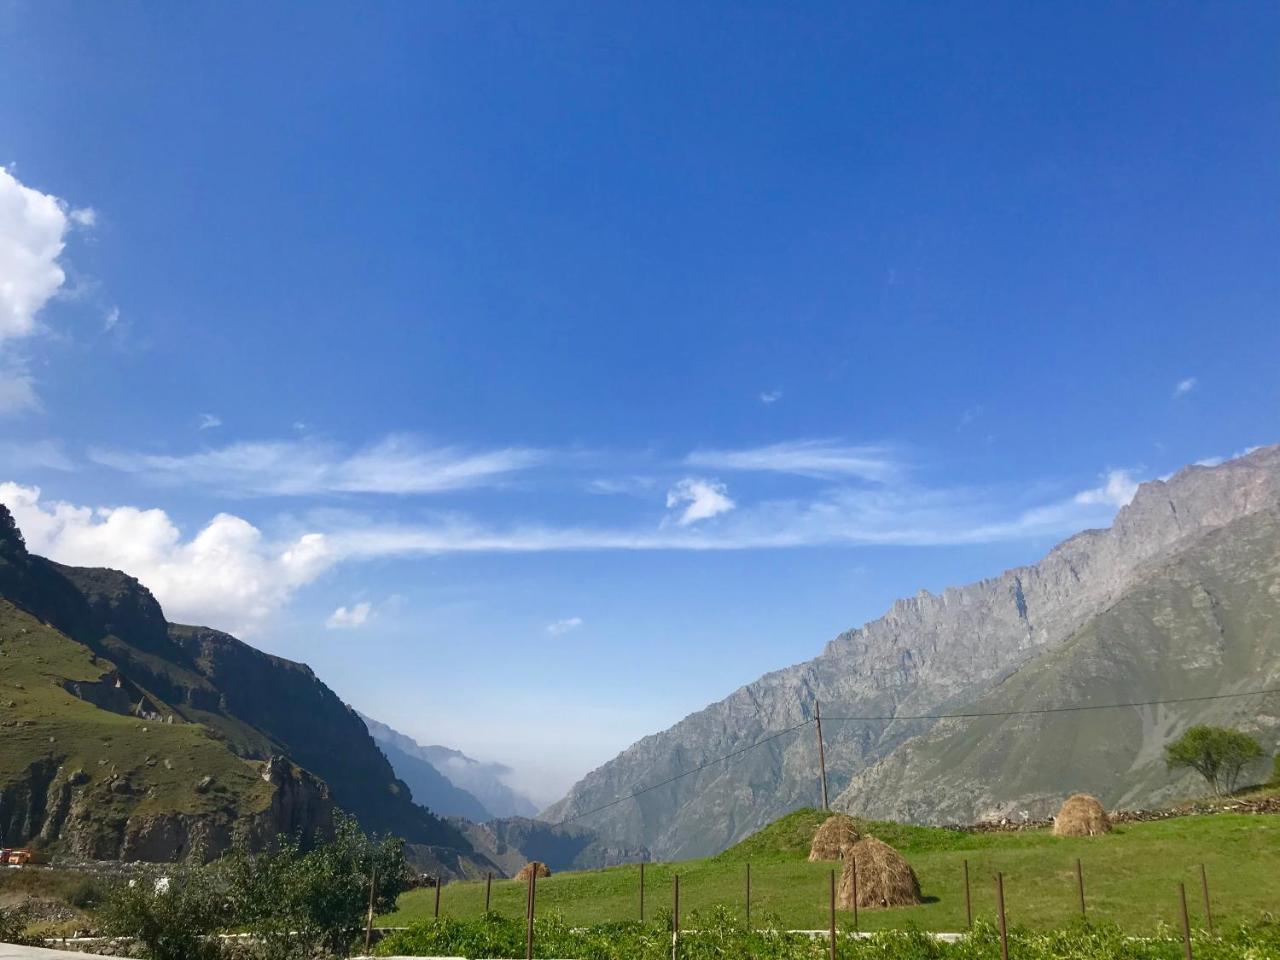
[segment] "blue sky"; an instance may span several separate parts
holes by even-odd
[[[1071,531],[1106,523],[1140,480],[1278,439],[1280,60],[1274,4],[422,4],[3,3],[0,13],[0,498],[16,510],[34,546],[66,562],[112,564],[139,575],[178,619],[201,619],[308,664],[353,705],[415,736],[515,764],[519,782],[545,800],[621,748],[767,671],[816,654],[832,635],[880,614],[895,597],[975,579],[1035,558]]]

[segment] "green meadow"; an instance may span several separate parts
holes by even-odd
[[[909,859],[920,880],[925,902],[919,906],[860,911],[859,928],[866,930],[914,927],[935,932],[965,929],[964,865],[968,863],[974,920],[992,920],[995,915],[994,875],[1003,873],[1009,923],[1033,930],[1061,929],[1080,915],[1074,862],[1083,863],[1088,918],[1113,922],[1129,934],[1146,935],[1178,927],[1178,883],[1185,883],[1193,926],[1204,926],[1199,866],[1203,864],[1208,875],[1214,921],[1220,928],[1280,913],[1280,816],[1220,814],[1120,825],[1109,835],[1090,838],[1055,838],[1046,830],[987,834],[863,821],[862,830],[893,845]],[[828,923],[829,873],[837,864],[807,862],[809,840],[824,814],[800,809],[713,858],[645,866],[645,917],[671,908],[674,877],[679,874],[682,924],[692,925],[719,904],[745,916],[747,864],[751,866],[752,923],[771,921],[790,929],[825,929]],[[537,915],[560,915],[567,923],[585,925],[640,917],[639,866],[625,866],[556,875],[537,882]],[[485,882],[452,882],[441,889],[441,915],[462,918],[478,917],[484,912]],[[433,915],[435,889],[419,889],[402,895],[396,911],[379,919],[386,926],[404,925]],[[525,907],[525,884],[511,880],[493,879],[491,906],[499,914],[522,917]],[[840,927],[852,927],[852,915],[841,911]]]

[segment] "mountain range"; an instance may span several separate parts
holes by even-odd
[[[442,816],[459,817],[478,823],[496,818],[531,817],[538,811],[533,801],[504,782],[512,770],[503,764],[476,760],[457,750],[439,745],[423,746],[408,736],[370,717],[360,714],[370,733],[389,759],[398,776],[411,786],[415,799]]]
[[[969,585],[898,600],[883,617],[837,636],[812,660],[766,675],[660,733],[646,737],[586,776],[540,817],[555,823],[571,816],[616,844],[648,847],[660,860],[705,855],[721,850],[790,810],[819,801],[820,777],[813,716],[820,700],[832,807],[863,815],[935,823],[1052,813],[1067,793],[1086,788],[1111,805],[1146,805],[1196,789],[1193,781],[1164,769],[1163,744],[1193,722],[1225,723],[1247,730],[1273,750],[1280,733],[1280,694],[1093,711],[938,720],[936,714],[997,712],[1220,696],[1280,686],[1280,448],[1273,445],[1217,465],[1193,465],[1166,479],[1143,483],[1108,529],[1085,531],[1061,543],[1039,562]]]

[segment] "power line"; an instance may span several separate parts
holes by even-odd
[[[1094,705],[1080,705],[1061,707],[1018,710],[961,713],[882,716],[829,716],[824,719],[833,720],[872,722],[878,721],[966,719],[989,717],[1003,717],[1025,715],[1037,715],[1074,712],[1208,701],[1280,693],[1280,688],[1235,693]]]
[[[1038,715],[1210,701],[1280,693],[1280,687],[1247,692],[1119,703],[1003,711],[885,716],[826,716],[827,720],[867,722],[891,722],[901,720],[973,719],[987,717],[1003,717],[1023,715]],[[563,819],[555,825],[560,826],[602,811],[699,772],[719,762],[728,760],[803,728],[814,722],[812,717],[799,723],[724,755],[708,760],[697,766],[599,806]]]
[[[706,761],[698,766],[592,809],[561,820],[557,825],[562,825],[598,812],[639,796],[701,771],[714,764],[745,753],[757,747],[794,732],[812,723],[812,719],[807,719],[795,725],[725,755]]]

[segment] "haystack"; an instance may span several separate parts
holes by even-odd
[[[841,814],[834,814],[826,819],[818,828],[812,841],[809,862],[842,860],[845,848],[857,842],[860,836],[851,817]]]
[[[527,863],[516,875],[514,879],[518,881],[528,882],[530,875],[536,872],[536,877],[540,879],[551,876],[551,871],[545,863],[535,860]]]
[[[1093,836],[1109,833],[1113,827],[1102,805],[1095,797],[1085,794],[1075,794],[1068,798],[1063,804],[1055,818],[1053,832],[1054,836]]]
[[[841,909],[852,909],[854,905],[854,878],[856,869],[857,907],[872,908],[921,904],[921,892],[918,878],[905,858],[890,846],[873,837],[867,836],[846,848],[844,855],[844,864],[839,884],[837,902]]]

